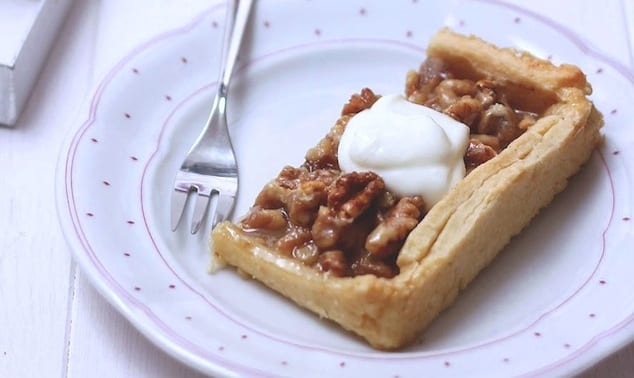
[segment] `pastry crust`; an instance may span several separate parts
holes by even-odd
[[[500,49],[476,37],[466,37],[443,28],[431,39],[427,55],[440,57],[464,77],[473,79],[490,78],[504,82],[508,100],[542,115],[537,122],[494,158],[476,168],[435,205],[410,234],[400,252],[397,261],[400,273],[392,278],[379,278],[375,276],[337,277],[326,274],[280,254],[245,234],[240,227],[228,222],[219,225],[213,230],[211,247],[215,258],[235,267],[304,307],[363,337],[373,346],[380,349],[394,349],[402,347],[415,340],[440,312],[452,304],[459,293],[545,205],[566,186],[568,180],[589,158],[600,141],[599,131],[603,123],[602,116],[585,96],[592,91],[584,75],[576,66],[566,65],[558,66],[512,49]]]

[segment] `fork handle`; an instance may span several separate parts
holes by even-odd
[[[225,33],[224,53],[221,63],[219,80],[209,116],[204,128],[191,149],[184,165],[196,164],[195,162],[213,161],[218,164],[231,168],[235,166],[231,141],[228,131],[226,115],[226,106],[229,83],[235,66],[252,5],[254,0],[233,0],[233,6],[228,6]],[[203,151],[212,151],[213,159]]]
[[[225,46],[226,46],[226,53],[223,66],[221,72],[219,87],[223,88],[225,93],[234,70],[244,33],[252,6],[253,0],[233,0],[234,6],[229,8],[227,12],[228,14],[227,21]]]

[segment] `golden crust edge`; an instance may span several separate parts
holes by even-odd
[[[496,158],[475,170],[431,210],[409,237],[399,256],[400,274],[392,279],[363,276],[352,278],[328,277],[266,248],[243,236],[238,227],[227,222],[218,225],[212,233],[212,249],[217,258],[239,269],[297,303],[363,337],[377,349],[395,349],[412,342],[437,315],[454,301],[458,294],[499,252],[559,191],[563,190],[568,180],[590,156],[600,139],[599,130],[603,123],[601,116],[585,97],[586,90],[583,85],[555,89],[560,102],[552,106],[544,117]],[[501,225],[504,236],[498,239],[481,238],[487,231]],[[513,219],[505,219],[504,214],[521,214]],[[522,203],[522,209],[511,208],[513,203]],[[535,181],[549,184],[534,187]]]
[[[586,78],[585,74],[576,66],[568,64],[557,66],[546,60],[539,59],[526,52],[511,48],[500,48],[473,35],[465,36],[457,33],[445,27],[439,30],[432,38],[427,48],[428,55],[434,55],[450,61],[469,61],[480,74],[498,79],[512,80],[525,88],[532,88],[543,91],[555,92],[561,88],[576,88],[581,90],[586,94],[591,94],[592,89]],[[496,64],[491,64],[491,57],[495,57]]]

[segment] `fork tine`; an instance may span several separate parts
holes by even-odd
[[[204,194],[198,193],[195,197],[194,213],[192,218],[191,231],[190,229],[191,234],[196,234],[200,228],[207,210],[208,205],[210,201],[210,196]]]
[[[233,208],[235,195],[229,195],[221,193],[218,196],[216,207],[215,214],[212,225],[213,228],[218,223],[228,219],[228,217]]]
[[[172,193],[171,200],[171,212],[170,219],[172,232],[176,230],[180,222],[184,212],[187,203],[188,193],[178,189],[174,189]]]

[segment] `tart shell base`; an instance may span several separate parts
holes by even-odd
[[[518,101],[524,96],[528,105],[540,109],[541,118],[497,156],[474,170],[435,205],[409,236],[398,257],[399,275],[390,279],[366,275],[354,277],[337,277],[325,274],[270,249],[237,226],[228,222],[221,223],[212,232],[211,250],[216,259],[234,267],[324,318],[330,319],[367,340],[373,346],[379,349],[397,349],[412,343],[440,312],[452,304],[460,292],[530,221],[545,206],[566,186],[568,181],[590,157],[600,140],[599,130],[603,124],[602,116],[585,97],[591,90],[582,73],[574,66],[555,66],[526,54],[507,49],[499,49],[475,37],[465,37],[443,29],[432,40],[427,53],[437,55],[458,67],[469,61],[468,68],[461,68],[470,75],[506,80]]]

